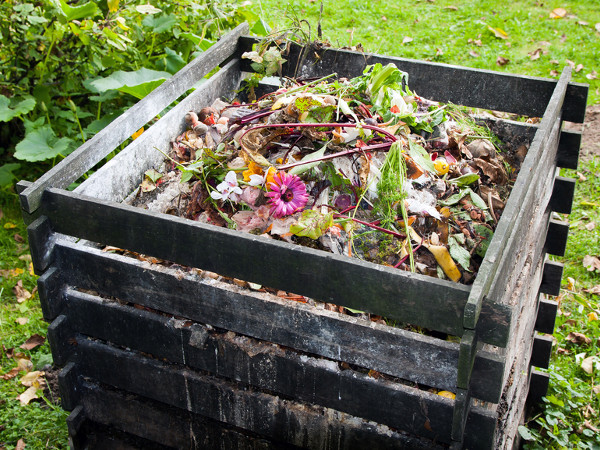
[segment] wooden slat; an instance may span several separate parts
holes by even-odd
[[[44,196],[44,213],[49,217],[56,232],[123,248],[175,262],[187,266],[196,267],[340,305],[372,313],[454,335],[462,334],[462,313],[470,287],[422,275],[408,272],[322,251],[204,224],[185,219],[86,197],[57,189],[49,189]]]
[[[78,361],[76,367],[81,377],[89,377],[119,389],[236,427],[240,428],[277,441],[307,448],[358,448],[368,444],[392,446],[398,436],[387,427],[362,420],[338,411],[289,400],[248,388],[242,388],[235,383],[144,357],[129,351],[120,350],[101,343],[84,339],[78,340]],[[449,409],[440,404],[437,409],[439,413]],[[434,416],[434,410],[427,413]]]
[[[344,361],[429,386],[453,390],[456,384],[458,345],[449,342],[395,328],[380,325],[296,302],[287,301],[273,296],[235,288],[221,282],[199,282],[193,277],[176,277],[177,273],[157,269],[135,260],[114,255],[107,255],[97,251],[80,251],[73,244],[57,245],[60,271],[71,283],[79,288],[98,292],[104,296],[113,297],[217,327],[339,361]],[[494,402],[500,394],[502,361],[482,351],[475,363],[476,382],[473,387],[475,397]]]
[[[534,180],[542,180],[545,175],[538,170],[539,161],[544,158],[555,160],[556,148],[547,149],[547,145],[560,128],[560,122],[561,112],[571,72],[568,66],[564,71],[548,104],[538,131],[524,161],[495,232],[479,270],[478,275],[472,287],[466,307],[464,324],[465,328],[475,329],[484,300],[493,285],[498,283],[497,276],[499,272],[501,262],[506,260],[503,256],[507,248],[507,241],[510,237],[516,224],[523,222],[525,216],[521,213],[529,191]]]
[[[39,207],[44,189],[51,187],[65,188],[80,177],[99,162],[134,133],[157,115],[215,67],[231,56],[237,48],[239,36],[248,32],[248,24],[241,24],[226,35],[218,42],[187,65],[103,129],[41,177],[34,184],[23,191],[20,195],[22,209],[31,214]]]
[[[548,335],[538,335],[534,337],[532,352],[530,361],[530,365],[541,368],[548,369],[552,350],[553,340],[552,336]]]
[[[297,65],[299,69],[297,75],[301,77],[323,77],[335,71],[339,77],[353,77],[361,75],[366,65],[378,63],[384,64],[391,63],[409,74],[408,87],[419,95],[441,102],[450,102],[462,105],[508,112],[535,117],[542,117],[556,85],[555,80],[496,72],[487,70],[468,68],[438,63],[328,48],[310,48],[305,52],[306,58],[298,65],[298,59],[302,59],[299,46],[292,45],[290,55],[285,55],[288,62],[284,64],[284,75],[293,76]],[[588,88],[586,84],[570,83],[566,92],[564,120],[581,123],[584,119]],[[256,39],[244,37],[240,39],[240,52],[249,51]],[[249,60],[245,60],[244,70],[252,71]]]
[[[558,213],[567,214],[571,213],[576,183],[575,179],[565,177],[557,176],[555,180],[549,206],[551,210]]]
[[[180,102],[134,141],[81,184],[75,191],[79,193],[97,198],[119,202],[123,201],[142,181],[144,172],[152,168],[158,169],[165,160],[163,153],[170,153],[170,142],[185,130],[184,116],[189,111],[198,111],[203,107],[212,104],[215,99],[231,95],[237,89],[242,74],[239,69],[239,60],[235,59],[226,64],[222,69],[211,77],[210,81],[203,84],[195,91]]]
[[[58,268],[54,267],[50,267],[47,271],[38,278],[37,287],[44,320],[49,322],[55,319],[62,309],[62,297],[60,294],[64,281]]]
[[[557,256],[564,256],[565,254],[569,229],[569,223],[565,221],[550,220],[545,242],[545,248],[547,253]]]
[[[533,369],[530,376],[529,392],[527,398],[527,404],[533,407],[541,403],[542,399],[547,393],[549,385],[549,374],[535,369]]]
[[[557,157],[557,166],[559,167],[576,170],[578,166],[579,155],[582,136],[581,132],[570,131],[562,130]]]
[[[541,293],[553,296],[558,296],[560,293],[560,289],[564,265],[560,263],[553,261],[547,260],[544,265],[543,275],[542,280],[540,287],[540,291]]]
[[[556,316],[558,309],[558,304],[556,301],[542,298],[539,303],[538,311],[535,326],[535,330],[541,333],[553,334],[555,324]]]
[[[28,240],[30,248],[30,252],[32,257],[32,262],[35,274],[42,275],[47,268],[49,267],[53,260],[53,241],[52,237],[53,233],[50,222],[46,217],[40,216],[27,227]]]

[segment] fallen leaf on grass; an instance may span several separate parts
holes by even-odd
[[[17,398],[23,406],[28,405],[30,401],[39,397],[37,394],[38,388],[34,387],[36,386],[31,386],[24,392],[17,397]]]
[[[596,225],[597,224],[593,221],[588,223],[583,227],[588,231],[591,231],[595,229]]]
[[[570,67],[574,69],[576,67],[576,63],[575,62],[568,59],[565,60],[565,61]]]
[[[597,256],[586,255],[583,259],[583,265],[588,271],[592,272],[597,271],[595,272],[600,272],[600,260]]]
[[[18,303],[22,303],[31,298],[33,296],[32,295],[29,291],[24,288],[23,289],[22,280],[19,280],[15,286],[13,288],[13,292],[17,299]]]
[[[592,294],[600,295],[600,285],[596,285],[589,289],[585,289],[584,292]]]
[[[479,57],[480,56],[477,52],[473,51],[471,51],[470,50],[469,55],[475,58]]]
[[[600,385],[597,385],[593,387],[592,390],[596,395],[600,395]]]
[[[561,74],[559,72],[555,70],[551,70],[550,72],[550,76],[557,77]]]
[[[468,41],[469,44],[473,44],[480,47],[482,46],[482,41],[479,39],[474,39],[476,40],[470,39]]]
[[[31,387],[42,388],[45,384],[44,376],[46,372],[40,371],[32,371],[23,376],[20,381],[21,384],[27,387]]]
[[[588,317],[588,321],[598,321],[598,315],[594,312],[590,312],[592,313],[589,313],[587,317]]]
[[[25,350],[31,350],[36,347],[43,344],[45,342],[45,338],[44,337],[39,335],[40,334],[34,334],[24,343],[19,347]]]
[[[589,22],[583,21],[578,21],[577,24],[581,26],[588,26],[589,24]]]
[[[562,8],[556,8],[550,12],[549,17],[553,19],[557,19],[565,17],[567,13],[566,9]]]
[[[584,67],[582,64],[578,64],[574,69],[575,72],[577,73],[581,71]]]
[[[443,9],[446,9],[456,11],[458,10],[458,7],[453,5],[449,5],[451,6],[447,6]]]
[[[24,243],[25,241],[25,240],[22,236],[17,233],[13,236],[13,237],[16,242],[20,243]]]
[[[24,450],[26,447],[25,441],[23,439],[19,439],[15,448],[15,450]]]
[[[600,33],[600,23],[596,23],[595,26],[596,31]]]
[[[7,222],[2,226],[6,229],[12,229],[16,228],[16,226],[15,224],[10,222]]]
[[[598,365],[597,359],[595,356],[591,356],[584,359],[581,364],[581,368],[588,374],[592,374],[594,369],[594,365]]]
[[[28,318],[20,317],[16,319],[15,318],[15,322],[20,325],[25,325],[28,321],[29,320]]]
[[[537,48],[537,49],[533,51],[528,53],[529,56],[532,61],[535,60],[539,59],[541,55],[543,50],[541,48]]]
[[[572,352],[568,350],[563,348],[558,348],[557,351],[558,354],[567,355],[568,355]]]
[[[575,286],[575,280],[571,277],[567,277],[567,283],[568,281],[566,288],[568,290],[573,291]]]
[[[510,59],[502,57],[503,56],[498,56],[497,61],[496,59],[496,64],[499,66],[503,66],[509,63],[510,61]]]
[[[16,377],[21,371],[22,370],[18,367],[15,367],[5,374],[3,374],[0,378],[4,380],[9,380]]]
[[[584,335],[584,334],[576,332],[570,332],[565,339],[570,342],[576,345],[587,345],[591,344],[591,339]]]
[[[405,36],[402,41],[402,43],[403,45],[411,42],[415,39],[411,38],[413,37]]]
[[[586,78],[591,80],[599,78],[598,77],[598,75],[596,71],[594,70],[592,70],[592,72],[586,75]]]
[[[490,30],[495,36],[496,37],[502,39],[508,39],[508,33],[506,33],[503,29],[499,28],[494,28],[490,26],[488,26],[488,30]]]

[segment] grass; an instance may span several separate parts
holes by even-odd
[[[322,21],[323,36],[335,46],[349,46],[362,43],[367,51],[379,53],[528,75],[550,77],[570,60],[584,68],[574,74],[575,81],[590,83],[589,105],[600,101],[600,81],[585,76],[600,71],[596,49],[600,47],[600,33],[594,31],[594,25],[600,22],[600,3],[581,0],[569,1],[478,1],[416,0],[410,3],[385,0],[378,2],[324,2]],[[598,310],[598,296],[583,292],[600,283],[600,276],[586,270],[582,265],[583,257],[599,250],[600,208],[589,204],[600,204],[600,157],[579,166],[579,171],[584,177],[577,186],[573,212],[568,218],[572,223],[566,256],[560,259],[565,265],[563,288],[550,370],[551,383],[544,410],[530,421],[523,434],[530,439],[531,448],[599,448],[598,436],[590,427],[599,427],[599,398],[592,388],[598,385],[598,369],[590,376],[580,366],[584,358],[598,354],[600,323],[591,313]],[[29,352],[18,347],[34,334],[46,335],[47,325],[43,322],[37,294],[20,304],[12,290],[19,279],[30,293],[34,290],[36,277],[30,274],[25,228],[21,220],[17,198],[13,192],[3,191],[0,195],[0,271],[0,332],[3,347],[0,362],[0,373],[5,374],[17,365],[17,360],[7,356],[8,350],[13,349],[32,362],[34,369],[41,369],[52,360],[47,342]],[[9,380],[0,380],[0,448],[13,449],[21,438],[29,448],[67,448],[66,414],[48,398],[37,399],[24,406],[15,398],[28,388],[20,384],[22,374]],[[313,40],[316,36],[320,2],[293,0],[285,4],[272,0],[253,0],[266,19],[282,28],[286,26],[281,14],[308,20]],[[568,339],[571,332],[581,333],[590,339],[590,344],[575,344]],[[566,8],[568,15],[560,19],[549,19],[549,12],[558,7]],[[508,39],[497,38],[488,26],[506,31]],[[538,48],[544,49],[537,60],[529,56]],[[510,60],[501,67],[496,62],[499,55]],[[565,171],[566,176],[580,178],[575,171]],[[17,325],[17,318],[28,318],[27,324]],[[591,222],[598,225],[589,231]]]
[[[322,37],[336,47],[356,45],[360,43],[370,52],[533,76],[556,78],[568,61],[584,67],[574,74],[574,81],[590,84],[589,104],[600,102],[600,80],[586,78],[596,72],[600,75],[600,61],[597,57],[597,50],[600,46],[600,33],[593,28],[600,20],[600,3],[587,0],[551,1],[518,0],[510,2],[494,0],[417,0],[409,3],[390,0],[375,2],[350,0],[343,2],[324,1],[321,19]],[[306,32],[310,31],[311,39],[317,39],[320,5],[319,1],[290,0],[286,3],[272,0],[254,0],[270,23],[283,30],[287,26],[282,17],[301,19]],[[551,10],[561,7],[567,11],[566,17],[550,19]],[[498,56],[510,61],[502,66],[497,65]],[[541,49],[538,59],[531,59],[536,49]],[[503,32],[507,33],[505,39],[495,36]],[[497,30],[496,34],[487,27]]]

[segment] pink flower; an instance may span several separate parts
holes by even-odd
[[[268,203],[271,207],[271,214],[274,218],[278,218],[292,214],[302,209],[306,204],[308,200],[308,196],[305,185],[298,176],[288,174],[284,172],[279,172],[273,177],[273,181],[270,185],[271,191],[265,194],[269,198]]]

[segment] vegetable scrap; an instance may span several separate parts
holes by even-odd
[[[451,104],[442,104],[420,97],[407,87],[407,75],[392,64],[367,66],[362,75],[351,79],[335,79],[335,74],[318,79],[285,79],[279,89],[249,103],[217,101],[197,112],[190,112],[184,117],[189,128],[175,139],[161,171],[151,170],[146,173],[137,201],[149,208],[183,216],[193,220],[294,243],[405,270],[468,284],[473,281],[502,212],[523,155],[503,151],[503,143],[462,108]]]

